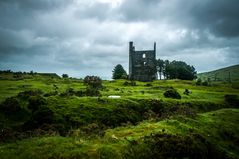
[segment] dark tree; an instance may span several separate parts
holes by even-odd
[[[68,74],[62,74],[62,78],[68,78],[69,77]]]
[[[170,78],[167,76],[169,76],[168,73],[170,69],[169,64],[170,64],[169,60],[165,60],[164,62],[163,73],[165,79],[166,79]]]
[[[155,74],[156,76],[157,70],[157,60],[152,60],[152,61],[148,63],[149,73],[149,75],[153,76],[151,77],[155,76],[155,78],[153,79],[157,79],[156,78]]]
[[[111,77],[114,79],[127,79],[127,74],[125,70],[124,69],[121,64],[117,64],[119,65],[116,65],[112,72],[113,72],[113,76]]]
[[[157,66],[159,74],[160,81],[162,78],[164,66],[164,61],[160,59],[158,59],[157,62]]]
[[[176,79],[189,80],[193,80],[196,76],[196,72],[194,67],[186,64],[185,62],[181,61],[174,61],[170,62],[166,60],[165,63],[165,68],[164,72],[165,74],[167,79]]]

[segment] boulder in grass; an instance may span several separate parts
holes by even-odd
[[[121,98],[121,96],[114,95],[110,95],[110,96],[107,97],[109,98]]]

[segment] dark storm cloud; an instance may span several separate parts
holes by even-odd
[[[212,32],[216,34],[214,35],[225,37],[238,37],[239,35],[239,19],[238,21],[239,13],[239,4],[237,0],[213,0],[209,1],[203,0],[196,6],[191,9],[191,13],[192,17],[196,19],[197,23],[194,23],[194,24],[202,27],[206,29],[208,29]]]
[[[42,72],[57,72],[58,74],[67,73],[74,76],[82,77],[88,74],[93,74],[109,78],[112,70],[115,65],[121,63],[127,70],[128,62],[128,41],[134,41],[137,49],[152,49],[154,40],[157,42],[157,50],[158,58],[174,60],[182,60],[194,65],[199,72],[218,68],[239,62],[238,50],[239,36],[239,3],[234,0],[142,0],[46,0],[0,0],[0,69],[8,69],[28,71],[32,70]]]
[[[213,33],[218,36],[227,37],[235,37],[239,36],[239,19],[238,21],[239,13],[239,5],[238,0],[192,0],[173,0],[169,1],[165,0],[155,0],[151,1],[141,0],[132,0],[130,1],[126,1],[121,5],[120,10],[123,16],[122,20],[133,21],[149,21],[153,20],[158,21],[163,23],[166,22],[175,25],[190,27],[198,29],[210,30]]]
[[[29,11],[29,10],[34,12],[40,10],[45,10],[54,9],[65,6],[67,4],[72,2],[72,0],[66,0],[68,1],[62,0],[36,0],[38,1],[32,0],[1,0],[0,2],[0,6],[6,9],[11,8],[19,8],[17,9],[22,10]]]

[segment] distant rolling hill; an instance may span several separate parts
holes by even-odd
[[[201,80],[205,80],[209,78],[210,78],[211,81],[215,81],[232,82],[239,82],[239,65],[233,65],[235,66],[231,66],[229,67],[223,68],[216,70],[208,72],[202,73],[197,74],[197,77],[203,79]]]

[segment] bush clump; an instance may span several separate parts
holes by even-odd
[[[29,108],[32,112],[32,113],[38,110],[44,105],[46,105],[46,101],[43,97],[39,96],[32,96],[34,97],[30,97],[29,99],[28,110]]]
[[[126,81],[122,84],[125,86],[136,86],[136,82],[134,81],[129,81],[131,82]]]
[[[146,159],[157,158],[159,159],[164,158],[194,158],[198,159],[205,158],[217,158],[221,159],[223,158],[227,158],[225,153],[220,151],[217,147],[208,141],[207,141],[205,137],[201,136],[200,134],[192,133],[185,136],[168,134],[162,133],[158,133],[156,134],[152,134],[149,136],[145,136],[142,141],[142,142],[131,141],[129,145],[129,147],[126,151],[124,155],[126,155],[128,159],[129,158],[142,158]]]
[[[167,90],[165,93],[164,91],[164,95],[167,99],[168,98],[181,99],[181,95],[174,89],[171,89]]]
[[[1,102],[0,108],[3,112],[8,113],[16,113],[22,110],[22,108],[21,108],[19,100],[15,97],[9,97],[11,98],[7,98],[2,104]]]
[[[52,124],[54,120],[54,112],[47,107],[41,107],[41,108],[33,112],[32,116],[31,116],[30,120],[26,121],[23,126],[24,129],[26,130],[30,130],[38,128],[45,124]]]
[[[83,81],[85,85],[88,85],[86,86],[91,87],[97,89],[102,88],[102,81],[100,77],[96,76],[86,76]]]
[[[33,90],[25,91],[18,93],[17,97],[24,99],[27,99],[31,96],[38,96],[43,94],[43,92],[42,91],[37,89],[38,90]]]
[[[97,89],[88,87],[86,90],[85,95],[88,96],[101,96],[100,91]]]
[[[200,79],[199,77],[196,81],[196,85],[201,85],[202,83],[201,77]]]
[[[232,94],[226,94],[224,97],[226,103],[230,104],[232,106],[239,106],[239,102],[238,95]]]

